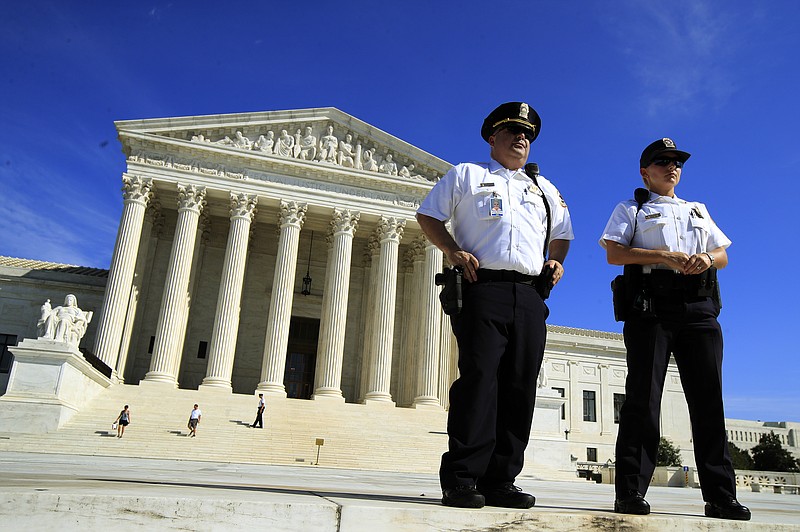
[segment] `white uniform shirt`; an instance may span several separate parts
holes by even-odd
[[[676,197],[660,196],[651,192],[649,199],[636,214],[637,204],[635,200],[629,200],[619,203],[614,210],[599,241],[601,247],[606,247],[606,240],[614,241],[627,246],[652,250],[679,251],[690,255],[710,251],[720,247],[727,248],[732,243],[712,220],[705,205],[698,202],[689,202]],[[644,266],[645,273],[655,268],[668,269],[667,265],[659,265]],[[636,229],[634,234],[634,216]]]
[[[489,163],[462,163],[452,168],[434,187],[416,212],[444,222],[450,221],[454,239],[459,246],[476,257],[480,268],[499,270],[513,270],[530,275],[539,275],[544,262],[543,253],[547,219],[543,201],[545,196],[551,208],[551,239],[570,240],[574,238],[569,212],[557,189],[544,177],[538,176],[539,187],[521,170],[508,170],[492,159]]]

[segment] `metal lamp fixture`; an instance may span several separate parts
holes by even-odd
[[[310,294],[312,279],[310,276],[310,263],[313,244],[313,230],[311,233],[311,238],[309,246],[309,253],[307,265],[307,272],[303,279],[301,294],[306,296]]]

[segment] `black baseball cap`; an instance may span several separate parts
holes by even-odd
[[[539,134],[541,126],[541,120],[537,112],[529,105],[523,102],[507,102],[499,106],[490,113],[484,120],[481,130],[481,135],[484,140],[488,142],[489,137],[500,127],[504,125],[518,125],[530,130],[533,136],[532,143]]]
[[[676,155],[677,160],[684,162],[690,157],[690,153],[683,151],[677,149],[673,140],[669,138],[663,138],[653,142],[645,148],[640,157],[640,168],[647,168],[656,159],[665,154],[670,153]]]

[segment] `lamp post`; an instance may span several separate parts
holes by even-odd
[[[310,264],[311,256],[313,245],[313,230],[311,236],[309,247],[309,253],[307,265],[307,273],[303,278],[301,294],[305,296],[309,295],[311,287],[312,279],[310,276]]]

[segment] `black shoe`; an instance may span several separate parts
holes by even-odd
[[[638,515],[648,515],[650,512],[650,505],[638,491],[630,491],[626,496],[616,498],[614,505],[614,512],[618,513]]]
[[[442,504],[446,506],[465,508],[482,508],[485,504],[485,497],[473,486],[462,485],[457,487],[443,489]]]
[[[480,491],[485,498],[486,505],[500,507],[523,509],[527,509],[533,507],[536,501],[535,496],[525,493],[513,483],[509,482],[489,487],[481,486]]]
[[[742,505],[734,498],[729,498],[719,502],[707,502],[705,506],[705,516],[715,518],[738,520],[742,520],[746,521],[751,519],[751,513],[748,507]]]

